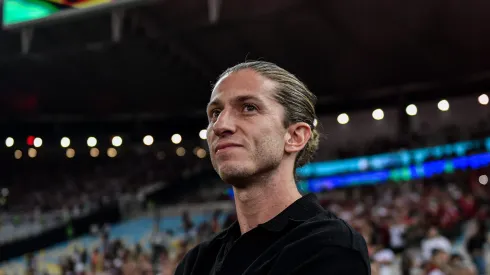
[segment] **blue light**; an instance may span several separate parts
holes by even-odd
[[[397,167],[407,166],[419,163],[423,163],[428,159],[432,157],[439,159],[456,155],[461,156],[468,154],[469,150],[478,149],[485,149],[490,152],[490,137],[484,140],[472,141],[466,141],[431,147],[421,148],[410,150],[404,150],[397,152],[387,153],[340,160],[312,163],[298,169],[297,174],[302,178],[322,177],[367,171],[382,170]]]

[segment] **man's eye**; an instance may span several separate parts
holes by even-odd
[[[245,104],[244,107],[243,106],[245,112],[251,112],[257,110],[257,108],[253,105],[249,104]]]
[[[220,110],[214,109],[216,110],[212,110],[210,114],[211,114],[211,118],[217,118],[219,116],[220,112]]]

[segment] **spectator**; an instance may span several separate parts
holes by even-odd
[[[462,210],[462,214],[465,219],[469,219],[473,217],[474,217],[477,212],[476,201],[474,197],[471,193],[466,194],[460,198],[459,202],[459,206]]]
[[[149,257],[145,254],[141,254],[138,260],[138,262],[136,266],[136,273],[134,274],[141,275],[153,275],[152,266],[149,260]]]
[[[189,213],[186,211],[184,211],[182,216],[183,228],[185,233],[189,234],[192,228],[193,230],[194,225],[190,218]]]
[[[439,231],[436,226],[431,226],[428,230],[426,239],[423,240],[421,245],[422,251],[422,257],[424,261],[428,261],[435,257],[432,252],[436,249],[438,251],[442,251],[448,254],[451,252],[452,246],[449,240],[445,236],[440,235]]]
[[[376,251],[372,257],[379,267],[379,275],[389,275],[393,274],[393,264],[395,260],[395,255],[393,251],[389,248],[386,247],[382,244],[378,244],[377,247]]]
[[[392,220],[391,224],[389,228],[390,242],[390,247],[395,254],[397,254],[401,252],[403,252],[405,245],[405,241],[403,238],[404,235],[407,227],[405,222],[404,221],[404,217],[401,215],[395,215],[395,216]]]
[[[219,218],[222,213],[222,211],[218,209],[214,212],[212,217],[211,226],[212,232],[216,234],[218,233],[223,229],[220,227]]]
[[[449,261],[449,265],[450,275],[475,275],[476,271],[472,268],[464,263],[462,256],[458,254],[452,254],[451,257]]]
[[[469,239],[467,243],[467,250],[472,260],[476,267],[477,275],[486,275],[486,263],[484,255],[484,246],[487,241],[486,233],[487,235],[487,230],[484,222],[478,222],[478,226],[476,231]]]
[[[125,250],[124,256],[123,256],[122,275],[132,275],[136,273],[136,264],[132,257],[131,258],[131,253],[129,250]]]
[[[421,242],[423,239],[425,234],[424,230],[424,226],[422,222],[420,214],[416,213],[409,220],[409,225],[406,230],[404,236],[404,242],[406,247],[408,248],[419,247]]]
[[[447,264],[449,259],[449,255],[446,251],[439,249],[436,248],[432,250],[430,259],[426,267],[425,275],[451,275],[447,272],[448,268]]]

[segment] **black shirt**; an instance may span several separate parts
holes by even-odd
[[[274,218],[242,235],[237,221],[210,241],[204,242],[189,251],[177,268],[175,275],[237,275],[241,274],[296,275],[313,275],[320,274],[343,275],[370,275],[370,267],[366,244],[362,236],[354,230],[346,223],[321,207],[315,195],[311,194],[299,199]]]

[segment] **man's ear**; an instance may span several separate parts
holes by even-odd
[[[290,125],[287,129],[287,132],[285,136],[285,152],[291,153],[300,152],[305,146],[311,137],[312,133],[310,126],[306,123],[302,122],[298,122]]]

